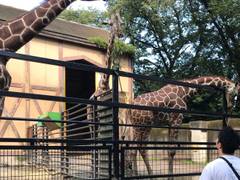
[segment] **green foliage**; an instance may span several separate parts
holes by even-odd
[[[136,49],[133,45],[124,43],[123,41],[119,40],[117,40],[116,42],[115,40],[114,51],[113,53],[116,54],[113,56],[117,57],[122,56],[126,56],[132,58],[134,57]]]
[[[112,9],[120,7],[125,26],[125,34],[136,48],[135,64],[134,65],[136,73],[147,75],[177,79],[187,79],[205,75],[215,75],[224,76],[233,79],[240,76],[240,10],[240,1],[238,0],[158,0],[111,0]],[[195,96],[189,104],[194,110],[200,110],[216,112],[221,110],[221,98],[213,94],[205,92],[201,92],[201,94]],[[135,92],[138,94],[155,90],[161,88],[164,84],[146,81],[135,81]]]
[[[127,55],[131,57],[134,53],[134,72],[145,75],[177,79],[187,79],[205,75],[215,75],[224,76],[233,79],[240,76],[240,1],[238,0],[137,0],[109,0],[109,14],[117,8],[121,8],[121,15],[124,21],[124,32],[125,36],[134,47],[126,46],[122,41],[119,45],[116,41],[114,56],[118,56]],[[221,111],[221,98],[217,95],[201,91],[201,95],[196,95],[189,103],[189,107],[195,110],[213,111],[211,112]],[[77,14],[80,12],[69,12],[70,20],[75,20],[78,22],[85,23],[77,19],[86,20],[86,24],[102,26],[102,22],[106,21],[107,14],[99,19],[97,14],[94,9],[91,13],[95,20],[90,20],[86,14]],[[161,88],[165,84],[146,81],[135,81],[135,92],[139,94]],[[96,39],[92,41],[102,48],[106,48],[108,44],[100,39]]]
[[[103,12],[96,9],[90,9],[92,8],[85,10],[75,10],[71,9],[63,11],[59,17],[66,20],[71,21],[77,22],[78,23],[90,25],[100,27],[106,27],[107,16],[107,12]]]
[[[97,45],[97,47],[105,49],[107,48],[107,43],[103,38],[99,37],[92,37],[88,39],[91,43],[93,43]]]
[[[118,58],[123,56],[132,57],[130,58],[134,57],[135,51],[135,47],[133,45],[124,43],[123,41],[118,40],[116,41],[115,41],[113,53],[113,59],[116,58]],[[108,45],[106,41],[100,37],[91,37],[93,38],[89,38],[89,41],[96,44],[98,47],[106,49]]]

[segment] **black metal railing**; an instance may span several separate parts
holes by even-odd
[[[170,142],[166,140],[133,141],[120,139],[120,128],[136,127],[141,128],[155,128],[168,130],[168,127],[154,124],[150,125],[145,125],[125,123],[119,123],[119,113],[120,109],[134,109],[172,113],[170,112],[188,114],[194,116],[211,117],[222,119],[224,124],[229,117],[235,118],[239,118],[240,116],[228,114],[225,94],[225,89],[204,85],[199,85],[193,84],[155,77],[139,75],[131,73],[116,70],[112,70],[80,64],[26,55],[18,54],[6,51],[0,51],[0,56],[14,58],[14,60],[21,60],[59,66],[71,69],[103,73],[108,74],[112,76],[112,83],[111,100],[103,101],[96,99],[89,99],[38,94],[17,92],[0,90],[0,96],[29,99],[34,99],[75,104],[72,108],[62,112],[61,127],[58,131],[51,132],[47,129],[38,130],[38,127],[33,128],[33,136],[29,138],[17,138],[5,137],[0,138],[0,179],[7,177],[23,179],[37,179],[42,177],[49,178],[54,178],[103,179],[111,179],[114,177],[118,179],[150,178],[156,178],[178,176],[196,176],[200,174],[202,169],[205,164],[196,159],[190,158],[195,151],[206,158],[205,163],[216,157],[216,151],[213,146],[213,142],[188,142],[184,141]],[[223,97],[222,112],[207,112],[183,110],[170,108],[145,106],[128,104],[119,102],[119,98],[118,81],[120,77],[163,82],[163,83],[221,92]],[[126,174],[125,170],[126,160],[126,156],[130,150],[139,150],[144,149],[148,150],[151,156],[150,160],[153,170],[153,175],[147,174],[142,160],[138,155],[137,160],[139,171],[137,176]],[[177,154],[174,160],[174,172],[170,175],[166,167],[167,159],[166,155],[169,149],[175,149]],[[25,122],[53,122],[55,120],[19,117],[1,117],[2,120]],[[201,128],[177,127],[178,131],[187,131],[189,132],[193,130],[205,132],[218,132],[221,128]],[[103,139],[99,134],[107,127],[111,127],[112,137]],[[93,111],[92,119],[85,118],[88,116],[86,109],[88,104],[95,107]],[[23,143],[25,146],[14,146],[10,144]],[[112,121],[99,121],[101,119],[110,118]],[[109,114],[99,113],[106,110]]]

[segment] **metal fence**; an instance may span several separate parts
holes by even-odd
[[[120,128],[124,129],[133,125],[119,123],[119,111],[122,109],[136,109],[171,113],[171,112],[187,114],[192,116],[211,117],[222,119],[224,123],[228,117],[238,117],[240,116],[227,114],[227,107],[225,93],[225,89],[211,87],[180,82],[172,80],[146,76],[129,73],[116,70],[112,70],[73,63],[13,53],[6,51],[1,51],[0,56],[10,57],[14,59],[60,66],[67,68],[88,71],[110,74],[112,77],[112,90],[107,95],[92,100],[72,97],[53,96],[49,95],[25,93],[0,90],[0,96],[25,98],[70,103],[76,105],[62,113],[61,128],[55,131],[50,131],[46,126],[32,126],[32,137],[19,139],[15,138],[0,138],[0,144],[11,143],[13,145],[0,145],[0,179],[108,179],[126,179],[169,178],[186,177],[183,179],[191,179],[191,177],[199,175],[205,164],[218,156],[212,142],[193,142],[185,141],[169,142],[167,138],[165,141],[143,141],[135,142],[121,139]],[[136,79],[156,81],[188,87],[206,89],[210,91],[217,91],[223,94],[223,109],[221,113],[217,112],[204,112],[135,105],[127,104],[119,102],[119,94],[118,83],[119,77],[124,77]],[[150,155],[149,161],[153,174],[149,175],[142,159],[138,153],[136,159],[138,174],[129,174],[126,169],[128,156],[133,150],[142,151],[147,150]],[[53,120],[47,119],[41,120],[32,118],[18,117],[1,117],[2,120],[10,120],[27,122],[53,122]],[[173,163],[173,172],[169,175],[169,163],[168,154],[170,150],[175,150],[176,154]],[[195,128],[189,128],[179,127],[178,132],[194,130],[219,132],[219,129]],[[149,128],[168,129],[170,128],[159,125],[148,125]],[[92,108],[91,117],[89,120],[87,109],[91,104]],[[24,146],[14,145],[19,142],[23,143]],[[148,126],[134,125],[140,128]]]

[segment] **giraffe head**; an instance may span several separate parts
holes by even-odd
[[[240,92],[240,84],[238,82],[236,83],[231,82],[230,84],[226,86],[226,96],[227,100],[228,108],[229,109],[235,108],[239,98]]]
[[[226,95],[228,103],[228,108],[232,108],[232,109],[236,108],[237,104],[239,103],[240,89],[240,83],[238,82],[236,83],[235,84],[235,85],[229,88],[227,88],[227,95]]]

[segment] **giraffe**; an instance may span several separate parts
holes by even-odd
[[[11,20],[0,23],[0,50],[7,50],[15,52],[27,43],[32,39],[43,29],[47,26],[64,10],[72,3],[76,0],[44,0],[41,4],[32,10],[21,15]],[[7,70],[6,65],[9,59],[10,58],[4,57],[0,57],[0,89],[8,91],[10,87],[11,81],[11,76]],[[5,98],[0,96],[0,116],[2,116]],[[93,1],[91,0],[85,0],[88,1]]]
[[[122,36],[122,28],[121,30],[122,20],[120,14],[121,13],[117,10],[116,10],[111,13],[111,15],[109,24],[110,26],[110,32],[108,42],[106,55],[104,59],[104,67],[108,69],[110,69],[112,65],[113,61],[112,57],[112,53],[114,48],[114,44],[116,40],[117,39]],[[100,80],[98,83],[98,85],[96,91],[91,95],[90,100],[92,100],[104,93],[110,90],[109,83],[110,74],[103,74],[105,73],[101,74]],[[87,119],[92,120],[93,118],[92,112],[93,114],[93,106],[91,105],[87,105]]]
[[[187,109],[187,102],[193,95],[197,93],[197,88],[186,87],[174,85],[167,84],[160,89],[156,91],[143,94],[137,97],[133,101],[133,105],[139,105],[159,107],[170,108],[185,110]],[[178,127],[182,124],[183,117],[183,113],[170,113],[156,112],[145,110],[141,110],[133,109],[128,111],[130,117],[129,120],[132,125],[148,125],[161,124],[168,125],[170,129],[169,132],[169,141],[173,142],[177,140],[178,134],[178,129],[175,128]],[[209,85],[217,87],[222,87],[226,88],[226,92],[228,104],[228,108],[232,105],[230,102],[231,98],[235,95],[240,91],[240,86],[237,84],[224,77],[212,76],[206,76],[188,80],[184,80],[183,82],[195,84],[205,85]],[[151,127],[131,127],[131,141],[144,141],[148,140],[151,131]],[[131,172],[132,174],[137,175],[137,167],[136,160],[137,150],[131,151],[129,156],[125,156],[129,159],[126,159],[126,170]],[[147,168],[148,174],[153,174],[152,169],[149,162],[147,150],[141,149],[138,151],[141,155]],[[173,173],[173,159],[176,152],[173,150],[168,151],[169,161],[168,165],[169,169],[169,173]],[[137,145],[142,147],[143,145]]]
[[[110,29],[109,39],[107,49],[106,55],[104,61],[104,67],[108,69],[110,69],[112,65],[113,61],[112,57],[112,53],[114,48],[114,44],[116,40],[117,39],[122,36],[122,30],[121,28],[122,22],[119,11],[117,10],[116,10],[111,13],[110,21],[109,23],[111,28]],[[107,91],[110,90],[109,83],[110,74],[105,74],[103,73],[98,84],[97,90],[95,91],[91,97],[96,96],[98,96]]]

